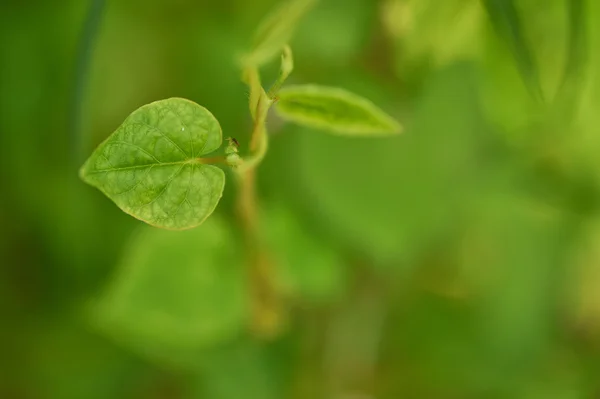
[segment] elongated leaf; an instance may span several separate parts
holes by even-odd
[[[370,101],[343,89],[337,88],[313,85],[299,85],[285,88],[279,92],[279,99],[276,108],[280,115],[284,118],[306,126],[324,129],[337,133],[356,136],[369,135],[389,135],[398,133],[402,130],[400,124],[380,109]]]
[[[232,338],[243,329],[246,318],[244,271],[239,242],[225,221],[216,216],[197,229],[175,232],[155,229],[145,226],[131,240],[110,285],[91,308],[91,318],[94,326],[127,347],[153,360],[180,367],[193,367],[200,359],[199,352],[215,344]]]
[[[177,98],[171,98],[146,105],[133,112],[117,130],[97,148],[81,169],[80,175],[85,182],[98,188],[112,200],[125,212],[154,226],[171,229],[185,229],[198,226],[213,212],[222,195],[225,181],[224,171],[209,164],[199,156],[212,152],[220,147],[222,140],[221,128],[215,117],[206,109],[188,100]]]
[[[262,21],[255,33],[252,51],[248,57],[244,60],[247,65],[259,66],[273,59],[274,57],[279,55],[285,44],[289,42],[297,25],[300,20],[314,5],[319,0],[288,0]]]
[[[534,55],[526,39],[518,10],[513,0],[484,0],[483,2],[493,25],[498,34],[508,45],[512,52],[523,80],[536,100],[541,100],[543,97],[538,68]]]
[[[555,101],[556,103],[565,107],[568,115],[574,112],[572,108],[576,108],[577,101],[586,77],[586,68],[589,56],[588,37],[588,22],[586,18],[586,2],[583,0],[570,0],[568,3],[569,31],[568,50],[563,75]]]

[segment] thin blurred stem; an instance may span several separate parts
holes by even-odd
[[[285,45],[282,51],[280,71],[278,78],[266,94],[261,84],[260,74],[257,67],[248,67],[244,72],[244,80],[250,89],[250,109],[254,122],[250,142],[250,147],[251,155],[245,161],[240,170],[243,171],[256,168],[262,161],[268,149],[268,138],[266,128],[266,119],[270,108],[276,102],[277,94],[283,84],[292,72],[294,67],[292,51],[289,45]]]
[[[252,326],[255,333],[262,337],[271,337],[278,332],[282,324],[283,310],[279,290],[276,285],[274,277],[274,267],[265,244],[263,240],[259,223],[259,207],[256,189],[256,170],[266,154],[268,147],[268,137],[266,127],[266,121],[269,109],[275,103],[265,92],[260,82],[260,76],[257,68],[251,67],[244,71],[244,80],[250,89],[250,111],[253,118],[253,126],[249,144],[250,154],[236,170],[238,179],[239,190],[237,205],[237,211],[243,229],[248,257],[248,266],[249,280],[252,297]],[[281,84],[291,70],[280,77]],[[282,64],[286,57],[282,57]]]
[[[256,169],[266,154],[268,147],[268,137],[266,127],[266,119],[270,108],[273,103],[273,101],[268,98],[266,94],[262,91],[257,101],[254,124],[250,140],[250,156],[245,158],[244,163],[240,166],[239,171],[243,173],[250,170]]]
[[[93,54],[106,4],[106,0],[91,0],[89,10],[85,21],[83,27],[78,46],[75,70],[75,77],[70,115],[71,119],[70,128],[70,135],[72,147],[72,157],[74,162],[78,165],[83,162],[85,156],[85,152],[89,147],[89,141],[84,128],[84,113],[87,87],[88,89],[89,72]]]
[[[242,226],[248,261],[248,275],[251,294],[252,308],[252,328],[254,333],[263,338],[268,338],[273,336],[280,330],[282,313],[279,292],[273,278],[273,265],[260,233],[258,198],[256,192],[256,176],[255,169],[250,169],[238,175],[239,189],[237,206],[238,216]]]
[[[243,75],[242,79],[245,84],[247,84],[250,90],[249,107],[250,113],[254,121],[256,118],[256,112],[258,104],[259,99],[263,91],[260,76],[258,69],[254,67],[249,67],[243,71]]]

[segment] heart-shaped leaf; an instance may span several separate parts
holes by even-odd
[[[224,171],[207,163],[201,156],[214,151],[220,147],[222,140],[221,128],[216,118],[206,109],[191,101],[180,98],[172,98],[145,105],[133,112],[115,132],[99,145],[81,169],[80,176],[87,183],[101,190],[125,212],[151,225],[169,229],[186,229],[198,226],[213,212],[222,195],[225,181]]]
[[[299,85],[285,88],[280,91],[278,95],[279,99],[276,109],[283,118],[310,127],[319,128],[346,135],[357,136],[386,135],[396,134],[401,131],[400,124],[370,101],[344,89],[314,85]]]

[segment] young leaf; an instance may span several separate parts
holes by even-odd
[[[285,44],[289,42],[296,27],[299,21],[318,0],[289,0],[283,4],[265,19],[263,21],[255,33],[252,51],[248,57],[244,60],[246,65],[259,66],[269,61],[279,55]]]
[[[282,85],[287,79],[292,72],[294,68],[293,56],[292,51],[289,45],[285,45],[282,52],[280,71],[279,76],[277,80],[269,90],[268,95],[269,98],[274,98],[280,89]]]
[[[87,183],[101,190],[125,212],[151,225],[169,229],[186,229],[198,226],[213,212],[222,195],[225,181],[224,171],[214,166],[206,164],[200,156],[214,151],[220,147],[222,139],[221,129],[217,120],[208,110],[189,100],[178,98],[171,98],[146,105],[133,112],[115,132],[99,145],[80,170],[80,176]]]
[[[342,89],[313,85],[300,85],[283,88],[278,95],[279,100],[276,105],[276,109],[282,117],[297,123],[311,127],[324,129],[346,135],[360,136],[397,134],[402,130],[398,122],[385,113],[370,101],[357,95]]]

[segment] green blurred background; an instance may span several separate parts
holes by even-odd
[[[600,397],[600,17],[600,3],[595,0],[322,0],[302,21],[292,42],[297,68],[289,81],[342,86],[373,100],[406,126],[403,136],[386,139],[343,138],[285,124],[274,115],[268,120],[272,147],[259,173],[261,228],[270,250],[271,278],[278,291],[279,320],[269,336],[253,333],[249,282],[234,208],[235,186],[229,182],[218,210],[202,227],[182,234],[155,230],[126,215],[98,191],[79,182],[76,172],[86,156],[136,108],[151,101],[175,96],[189,98],[214,112],[225,132],[247,146],[251,122],[237,60],[249,44],[254,28],[278,0],[2,0],[0,4],[0,137],[2,194],[0,198],[0,399],[136,398],[214,399],[524,398],[567,399]],[[277,64],[264,70],[266,81],[276,76]]]

